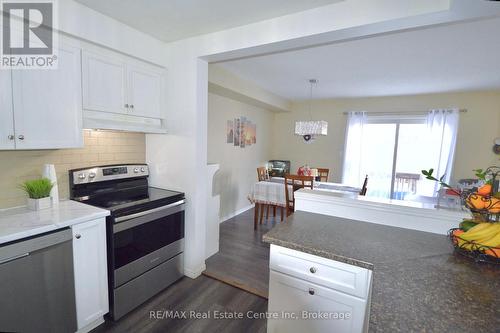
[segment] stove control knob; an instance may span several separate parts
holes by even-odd
[[[141,169],[141,172],[145,172],[145,170],[146,172],[145,167],[141,167],[140,171]]]
[[[83,173],[80,173],[78,176],[78,177],[80,180],[84,180],[86,177],[87,176]]]
[[[96,173],[92,172],[90,173],[89,174],[89,178],[92,179],[96,177]]]
[[[139,173],[139,168],[134,168],[134,173]]]

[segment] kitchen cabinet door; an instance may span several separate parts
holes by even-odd
[[[102,320],[103,315],[109,311],[108,292],[107,267],[106,236],[106,220],[104,218],[75,225],[72,227],[73,235],[73,249],[77,319],[78,328],[80,329],[90,325],[97,321]]]
[[[0,70],[0,149],[15,149],[14,130],[12,99],[11,72],[12,71],[6,69]]]
[[[83,51],[82,56],[82,77],[83,99],[83,108],[87,110],[124,114],[128,113],[128,106],[126,88],[127,84],[126,79],[127,68],[125,62],[121,60],[118,56],[104,55]]]
[[[128,66],[129,80],[129,104],[130,102],[129,114],[131,115],[152,118],[161,118],[162,100],[163,93],[162,88],[162,71],[152,67],[130,65]]]
[[[83,147],[81,87],[80,50],[60,43],[58,58],[58,69],[12,70],[13,103],[16,144],[16,149],[43,149],[74,148]]]
[[[307,332],[328,333],[332,332],[343,333],[361,333],[364,329],[365,314],[367,306],[367,301],[299,279],[298,279],[271,270],[270,279],[268,309],[270,316],[277,313],[278,319],[268,319],[267,328],[267,333],[300,333]],[[317,315],[328,316],[319,319]]]

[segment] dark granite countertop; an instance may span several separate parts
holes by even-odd
[[[298,211],[286,223],[282,223],[263,236],[265,242],[374,270],[369,332],[489,332],[500,333],[500,267],[475,263],[454,253],[447,236],[363,222]]]

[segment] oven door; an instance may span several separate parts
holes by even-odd
[[[113,287],[116,288],[184,251],[184,199],[175,203],[165,206],[127,216],[119,217],[115,219],[113,226],[112,253],[113,251],[114,272]]]

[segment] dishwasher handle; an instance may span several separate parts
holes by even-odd
[[[72,234],[71,229],[65,227],[65,229],[43,234],[39,236],[36,236],[19,240],[20,241],[11,242],[6,245],[0,246],[0,265],[28,256],[33,252],[62,243],[72,240]]]

